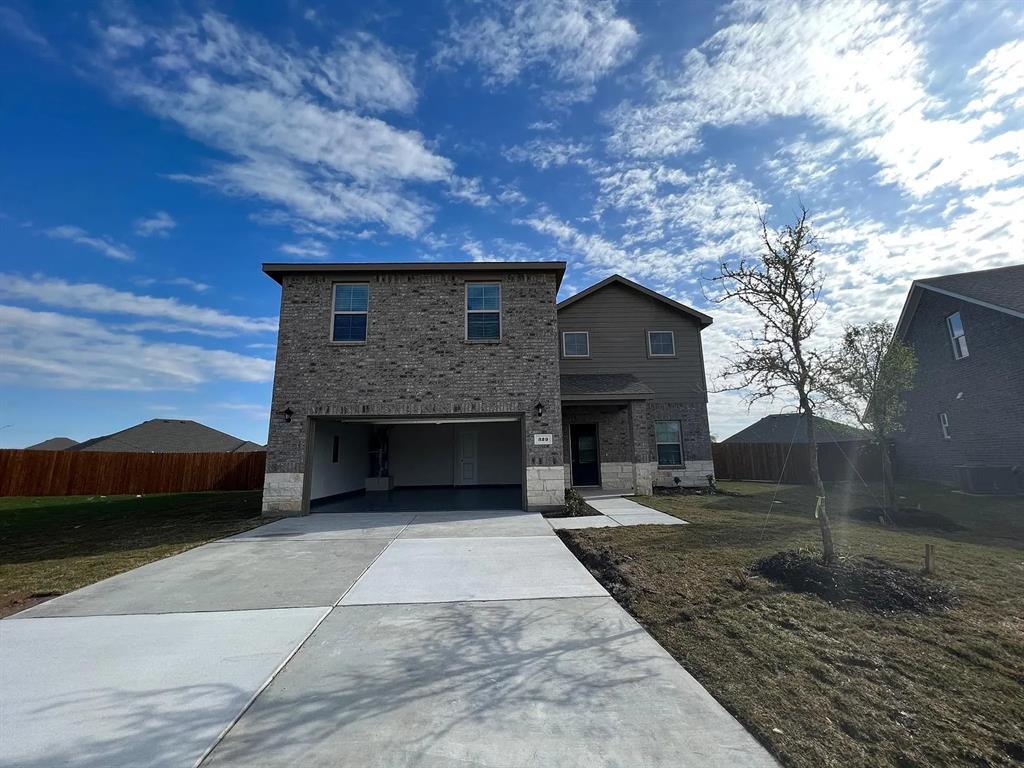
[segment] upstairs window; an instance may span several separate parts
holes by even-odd
[[[574,357],[589,357],[589,333],[585,331],[563,332],[562,336],[563,342],[563,356],[567,358]]]
[[[949,429],[948,413],[938,413],[939,422],[942,434],[944,440],[951,440],[951,435]]]
[[[957,312],[947,317],[947,325],[953,349],[954,358],[958,360],[968,357],[968,352],[965,333],[960,314],[961,313]]]
[[[368,285],[343,283],[334,285],[333,319],[332,328],[332,342],[362,343],[366,340],[368,305]]]
[[[498,341],[501,337],[501,288],[499,283],[467,283],[466,292],[466,339],[470,341]]]
[[[672,331],[648,331],[648,352],[651,357],[671,357],[675,355],[674,339],[674,335]]]
[[[663,467],[678,467],[683,465],[681,438],[681,427],[679,421],[656,421],[655,426],[658,466]]]

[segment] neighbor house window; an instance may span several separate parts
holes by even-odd
[[[648,349],[650,357],[669,357],[675,355],[674,340],[674,335],[672,331],[648,331]]]
[[[947,317],[947,325],[951,340],[955,359],[962,359],[968,357],[968,351],[966,341],[965,333],[960,314],[961,313],[957,312]]]
[[[950,440],[951,436],[949,430],[949,422],[947,413],[940,413],[938,416],[942,435],[945,440]]]
[[[585,331],[581,332],[563,332],[562,336],[563,340],[563,357],[589,357],[589,333]]]
[[[498,341],[501,337],[501,292],[499,283],[467,283],[466,292],[466,339],[472,341]]]
[[[340,444],[340,436],[334,434],[332,444],[332,457],[331,461],[335,464],[339,462]]]
[[[655,425],[658,465],[662,467],[673,467],[682,466],[681,426],[679,421],[656,421]]]
[[[334,289],[333,320],[332,327],[332,342],[365,342],[367,329],[368,299],[368,284],[335,284]]]

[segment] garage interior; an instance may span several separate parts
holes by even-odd
[[[525,508],[523,489],[523,440],[521,419],[512,416],[483,419],[377,419],[355,420],[320,418],[311,419],[312,437],[309,464],[309,499],[311,512],[514,510]]]

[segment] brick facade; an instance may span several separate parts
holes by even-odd
[[[904,340],[913,346],[919,363],[914,387],[906,396],[905,430],[895,438],[897,471],[902,476],[953,484],[957,482],[956,464],[976,462],[1024,465],[1024,319],[929,290],[924,288]],[[961,314],[969,355],[960,361],[954,358],[945,318],[956,311]],[[943,438],[938,414],[948,414],[950,440]]]
[[[267,460],[265,511],[298,512],[302,505],[294,492],[305,471],[308,416],[461,416],[516,415],[524,419],[527,498],[531,507],[551,506],[562,503],[562,435],[555,298],[557,277],[556,271],[469,272],[447,271],[430,272],[298,273],[283,275],[279,334]],[[502,286],[502,340],[496,344],[465,341],[465,284],[471,281],[499,281]],[[338,282],[361,282],[370,285],[366,344],[337,344],[330,341],[333,285]],[[553,445],[535,446],[532,434],[552,434]],[[538,402],[543,408],[543,416],[535,413]],[[284,409],[293,411],[288,421]]]

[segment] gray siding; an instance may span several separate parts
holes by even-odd
[[[706,387],[698,321],[630,288],[613,283],[563,309],[558,311],[560,364],[562,373],[627,373],[635,375],[651,387],[659,400],[679,401],[694,398],[706,399]],[[588,331],[590,335],[590,357],[583,359],[561,357],[561,333],[565,331]],[[669,330],[674,331],[676,354],[675,358],[652,358],[647,354],[647,330]]]
[[[906,396],[905,430],[895,438],[898,470],[905,476],[956,483],[956,464],[975,462],[1024,465],[1024,319],[923,289],[922,295],[904,338],[915,349],[919,363],[914,388]],[[958,310],[961,314],[970,355],[962,360],[954,360],[945,319]],[[943,439],[937,414],[948,413],[950,440]]]

